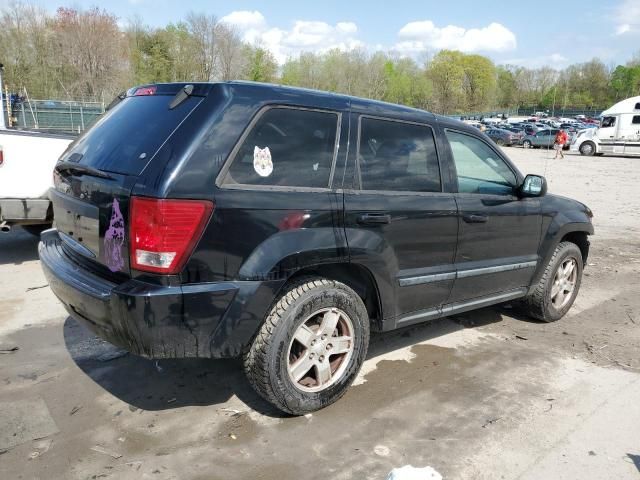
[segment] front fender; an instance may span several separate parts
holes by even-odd
[[[538,265],[531,283],[532,288],[538,283],[544,272],[557,246],[569,233],[580,232],[590,235],[594,235],[594,228],[590,218],[591,213],[587,206],[574,202],[581,207],[579,208],[566,209],[561,207],[557,207],[556,203],[564,203],[565,200],[560,197],[554,197],[552,201],[543,206],[542,236],[539,251],[539,256],[541,260]]]

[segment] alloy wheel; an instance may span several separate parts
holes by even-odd
[[[561,263],[556,271],[551,290],[551,302],[556,310],[560,310],[570,302],[577,283],[578,274],[577,261],[573,258],[567,258]]]
[[[354,350],[354,329],[352,321],[346,313],[336,308],[325,308],[315,312],[306,319],[297,329],[290,343],[288,351],[288,370],[289,378],[298,389],[305,392],[316,392],[324,390],[337,382],[344,374]]]

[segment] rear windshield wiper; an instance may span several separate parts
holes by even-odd
[[[79,173],[84,174],[91,176],[113,180],[114,177],[105,172],[92,167],[68,161],[64,161],[57,164],[55,168],[57,172],[67,171]]]

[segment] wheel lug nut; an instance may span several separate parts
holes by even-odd
[[[319,360],[321,363],[324,359],[324,357],[322,354],[319,358]]]
[[[313,359],[315,355],[313,354],[315,353],[310,353],[309,358],[309,359]]]
[[[330,342],[328,345],[327,343],[326,349],[329,350],[333,348],[332,344]]]
[[[316,342],[315,340],[312,340],[310,343],[311,346],[314,346]]]
[[[325,340],[327,336],[326,334],[323,334],[321,337],[322,340]]]

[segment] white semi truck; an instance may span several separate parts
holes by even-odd
[[[600,128],[592,128],[581,131],[575,138],[570,147],[572,151],[576,151],[586,156],[609,154],[619,155],[640,156],[640,96],[635,96],[617,103],[602,113]]]

